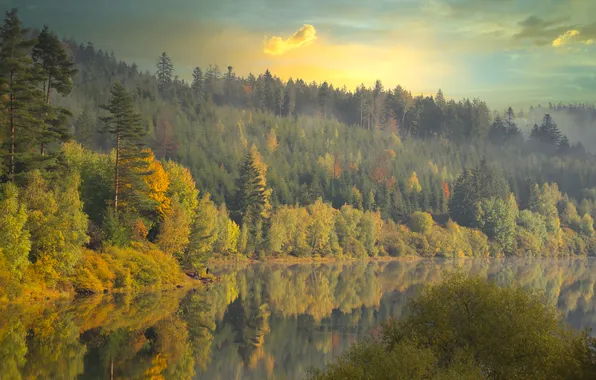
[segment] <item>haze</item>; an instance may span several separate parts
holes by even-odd
[[[70,37],[82,42],[91,41],[99,48],[114,52],[121,59],[137,62],[141,68],[153,71],[155,58],[165,49],[176,64],[176,74],[189,81],[193,67],[217,64],[224,68],[230,64],[239,75],[264,72],[267,68],[282,79],[299,77],[307,81],[328,81],[339,87],[345,85],[351,90],[361,83],[369,86],[380,78],[387,88],[400,84],[416,93],[432,94],[441,87],[450,98],[480,97],[496,108],[512,105],[520,107],[549,102],[593,102],[596,94],[596,43],[596,2],[589,0],[558,1],[554,0],[429,0],[373,1],[201,0],[143,1],[123,0],[87,1],[4,0],[0,2],[5,7],[18,6],[24,23],[38,28],[47,23],[63,37]]]

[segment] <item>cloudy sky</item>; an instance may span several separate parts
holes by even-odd
[[[434,93],[441,87],[448,97],[478,97],[497,107],[564,101],[596,101],[596,0],[255,0],[0,0],[4,8],[19,6],[20,16],[28,26],[40,26],[45,22],[62,37],[72,37],[81,42],[92,41],[97,47],[114,51],[119,58],[136,62],[143,68],[152,70],[154,60],[164,50],[173,58],[178,76],[189,78],[193,67],[217,64],[224,68],[231,64],[237,74],[261,73],[267,68],[283,79],[300,77],[308,81],[328,81],[337,86],[347,85],[351,89],[361,83],[371,85],[379,78],[387,88],[400,84],[415,93]]]

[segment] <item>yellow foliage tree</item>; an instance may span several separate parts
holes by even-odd
[[[177,200],[185,211],[189,216],[192,221],[195,218],[199,202],[199,191],[196,187],[195,181],[189,169],[173,161],[168,161],[163,165],[169,179],[169,185],[166,194],[172,201]]]
[[[189,216],[186,212],[181,203],[176,200],[174,200],[163,221],[160,226],[159,233],[156,243],[165,253],[174,255],[180,253],[188,246],[190,241],[189,239],[191,231],[191,221]]]
[[[147,197],[156,203],[155,210],[160,216],[165,216],[170,207],[170,199],[166,194],[170,181],[167,173],[159,161],[155,160],[154,153],[148,149],[147,150],[150,155],[146,160],[149,162],[148,169],[150,174],[143,177],[144,180],[148,188]]]
[[[272,128],[269,132],[266,137],[267,141],[266,144],[267,148],[270,152],[274,152],[277,148],[279,144],[278,141],[276,134],[275,128]]]
[[[410,194],[413,193],[419,193],[422,189],[418,179],[417,174],[414,170],[410,177],[406,182],[406,192]]]

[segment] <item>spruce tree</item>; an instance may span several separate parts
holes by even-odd
[[[262,110],[267,111],[273,111],[274,113],[275,107],[275,96],[274,81],[272,75],[268,69],[267,69],[262,78],[263,82],[263,90],[261,102],[261,106]]]
[[[193,74],[193,80],[191,86],[195,95],[201,100],[204,96],[204,79],[202,71],[199,67],[196,67],[193,71],[192,76]]]
[[[6,17],[4,23],[0,29],[0,96],[2,107],[8,114],[8,147],[7,162],[9,179],[13,181],[17,172],[25,170],[30,164],[32,158],[29,148],[36,137],[34,131],[41,122],[40,117],[43,111],[43,94],[37,85],[40,79],[39,73],[35,68],[29,54],[31,47],[35,44],[35,40],[28,40],[24,37],[29,30],[21,28],[21,23],[16,8],[6,12]]]
[[[246,218],[251,217],[251,222],[255,222],[263,211],[266,204],[266,190],[262,185],[260,179],[260,173],[253,154],[249,151],[246,155],[239,172],[239,176],[236,182],[236,192],[234,201],[232,202],[233,206],[232,215],[237,223],[241,225],[247,221]]]
[[[74,68],[74,62],[71,61],[62,47],[59,40],[55,34],[51,32],[45,25],[38,37],[37,42],[32,51],[32,58],[42,77],[43,81],[43,88],[45,92],[45,102],[46,106],[45,119],[45,123],[41,124],[41,129],[38,135],[38,139],[41,147],[40,152],[43,157],[45,154],[45,146],[49,143],[59,140],[64,140],[68,137],[68,133],[66,125],[67,118],[72,115],[68,110],[58,107],[52,107],[50,104],[52,90],[56,90],[59,94],[66,96],[71,92],[72,86],[72,76],[77,72]]]
[[[174,68],[173,70],[173,65],[169,56],[164,52],[158,59],[156,65],[157,71],[156,76],[157,74],[158,87],[161,92],[172,82],[173,74]]]
[[[473,175],[470,170],[464,170],[456,182],[449,203],[449,212],[450,216],[454,221],[463,226],[473,226],[475,222],[476,205],[478,197],[474,183]]]
[[[109,133],[115,137],[115,151],[116,155],[114,167],[115,171],[114,196],[113,206],[115,211],[118,212],[119,197],[123,190],[132,188],[142,185],[139,176],[149,173],[144,173],[138,166],[142,164],[142,159],[147,157],[147,154],[142,151],[144,144],[144,138],[146,131],[141,122],[140,116],[134,112],[132,97],[120,83],[115,83],[112,88],[111,93],[111,97],[108,104],[100,107],[111,114],[108,116],[99,118],[106,124],[103,132]]]

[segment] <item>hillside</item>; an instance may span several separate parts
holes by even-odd
[[[22,30],[16,11],[9,11],[1,33],[2,123],[2,186],[0,226],[0,270],[8,297],[47,288],[60,291],[97,292],[109,289],[137,289],[175,285],[180,269],[201,272],[212,253],[223,258],[312,257],[340,258],[417,255],[427,257],[527,255],[531,256],[586,255],[596,253],[593,216],[596,212],[596,158],[564,134],[553,117],[540,107],[524,115],[510,109],[494,115],[480,99],[447,100],[440,89],[435,97],[417,97],[401,87],[385,90],[379,80],[374,88],[338,89],[325,82],[308,84],[299,79],[282,82],[268,71],[259,76],[237,77],[230,66],[224,75],[216,66],[195,70],[192,84],[178,79],[174,65],[166,54],[156,58],[156,73],[141,73],[135,64],[120,62],[111,54],[69,41],[59,41],[48,28],[40,32]],[[589,123],[595,108],[584,105],[568,105],[568,110]]]

